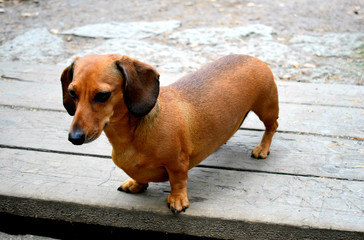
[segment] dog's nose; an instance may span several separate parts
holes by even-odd
[[[74,144],[75,145],[82,145],[85,141],[85,135],[84,131],[78,128],[74,128],[69,134],[68,140]]]

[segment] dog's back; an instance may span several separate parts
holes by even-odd
[[[227,141],[238,129],[249,111],[253,111],[259,115],[267,115],[267,111],[272,111],[272,119],[276,120],[278,117],[278,99],[277,88],[272,73],[266,64],[256,58],[244,55],[229,55],[209,64],[197,71],[182,78],[169,87],[174,88],[179,94],[180,99],[189,106],[188,118],[191,136],[194,141],[194,146],[205,146],[199,148],[199,153],[195,154],[197,158],[194,162],[197,163],[206,157]]]

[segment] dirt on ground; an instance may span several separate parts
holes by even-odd
[[[0,0],[0,20],[2,24],[0,39],[0,61],[15,61],[42,62],[56,64],[65,63],[75,56],[94,52],[99,53],[119,50],[121,54],[125,53],[144,60],[166,72],[191,72],[207,62],[227,54],[240,53],[257,56],[267,63],[272,69],[277,79],[289,81],[296,81],[364,85],[364,0],[325,0],[321,1],[311,0],[261,0],[257,1],[251,0],[242,1],[234,0],[219,1],[215,0],[182,1],[178,0],[163,1],[151,0],[128,1],[106,0],[68,0],[62,1],[50,0],[8,1]],[[80,27],[88,26],[93,30],[97,24],[108,23],[120,24],[124,23],[156,22],[162,26],[169,21],[177,21],[177,26],[167,30],[160,31],[146,37],[135,36],[126,38],[122,36],[83,35],[76,31]],[[43,48],[42,53],[37,53],[36,48]],[[71,30],[72,34],[64,34]]]
[[[224,1],[212,0],[199,0],[191,1],[171,0],[167,1],[147,0],[126,1],[108,0],[67,0],[61,1],[49,0],[27,1],[2,1],[2,9],[0,17],[2,23],[1,38],[2,43],[32,28],[46,27],[50,29],[64,30],[78,26],[103,22],[115,21],[120,22],[149,21],[155,21],[175,19],[182,22],[181,28],[212,27],[225,26],[229,27],[249,23],[260,23],[274,27],[278,31],[287,36],[310,32],[349,32],[353,33],[364,32],[364,0],[324,0],[320,1],[312,0],[280,0],[274,1],[268,0],[250,1],[228,0]]]

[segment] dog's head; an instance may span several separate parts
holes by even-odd
[[[61,78],[63,97],[63,104],[68,113],[74,117],[69,132],[69,141],[76,145],[90,142],[99,137],[102,131],[116,115],[129,114],[137,118],[147,115],[153,108],[156,103],[159,92],[159,74],[152,66],[131,58],[125,56],[115,55],[89,55],[81,58],[76,58],[74,62],[63,71]]]

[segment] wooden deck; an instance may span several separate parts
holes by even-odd
[[[225,239],[287,239],[313,238],[328,239],[364,239],[364,86],[331,85],[284,82],[278,82],[280,102],[279,129],[273,140],[270,157],[265,160],[256,160],[249,157],[253,148],[259,141],[262,135],[263,126],[254,115],[250,114],[239,131],[224,145],[199,165],[189,172],[188,191],[191,207],[184,213],[174,217],[166,206],[166,198],[170,188],[168,183],[152,183],[145,193],[132,195],[115,190],[128,176],[115,166],[110,158],[111,148],[105,136],[90,144],[76,147],[67,141],[68,129],[72,119],[65,111],[61,103],[61,88],[59,80],[63,66],[37,65],[9,62],[2,62],[0,69],[0,212],[17,215],[129,228]],[[161,74],[162,84],[174,79],[176,75]]]

